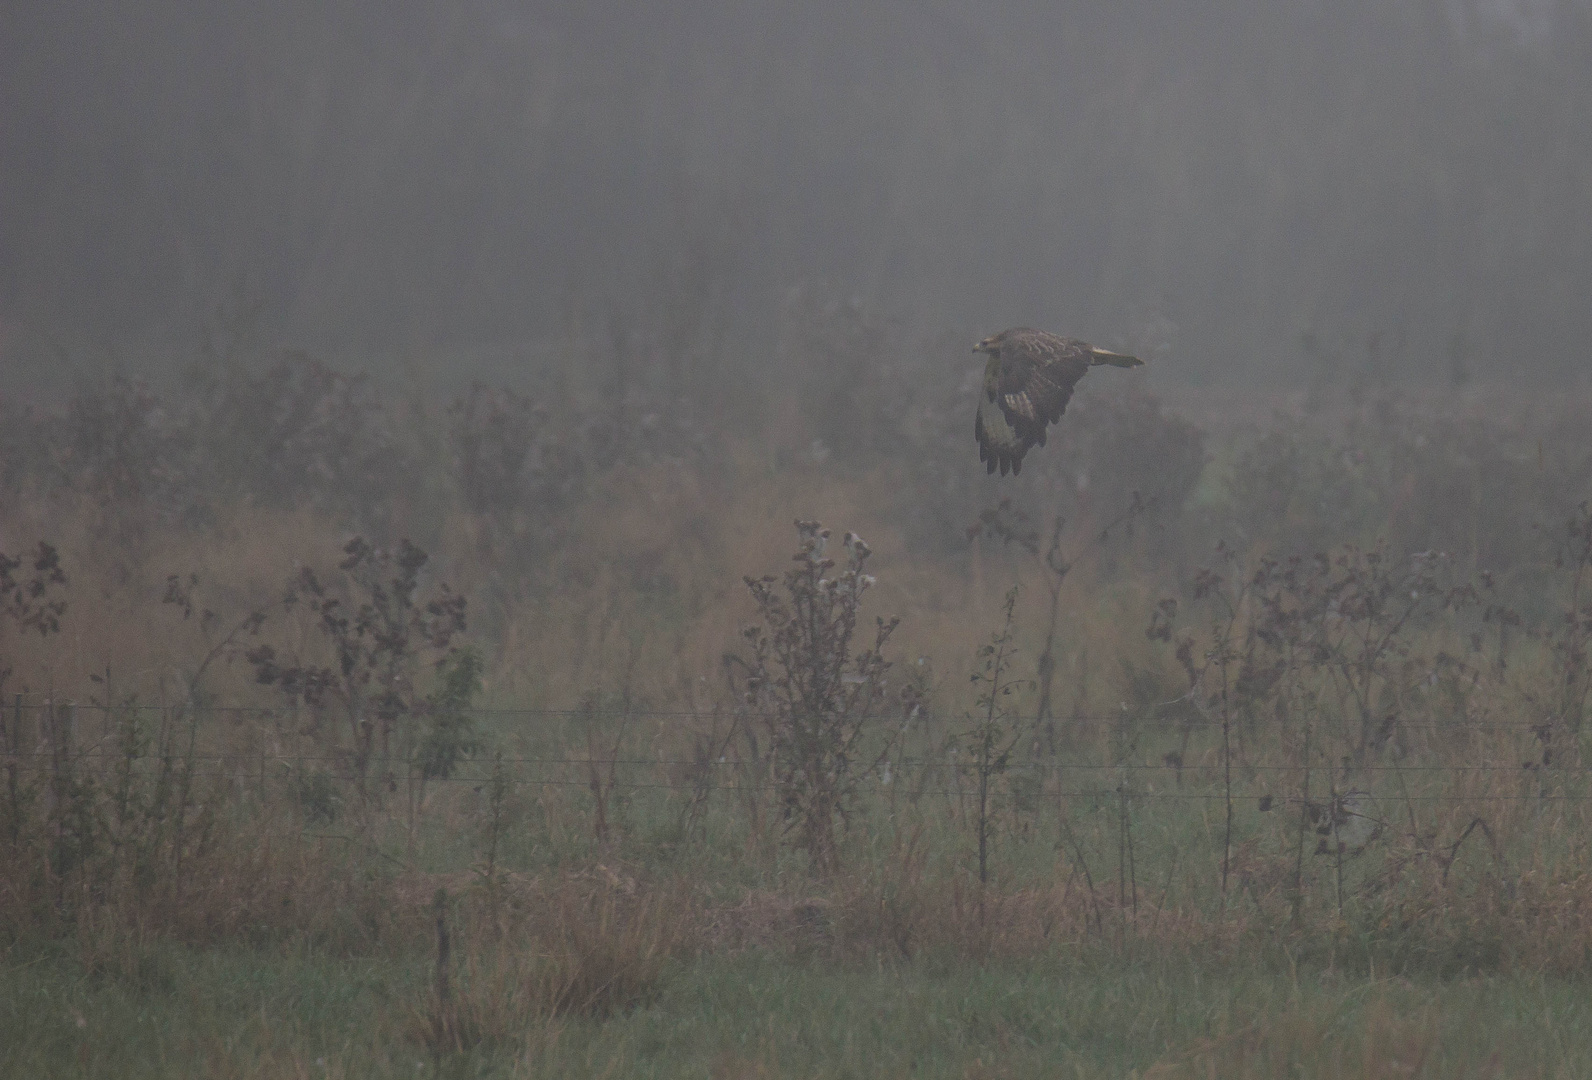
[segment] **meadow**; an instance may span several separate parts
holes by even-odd
[[[0,848],[0,1070],[15,1076],[1578,1076],[1592,1074],[1592,884],[1585,726],[1592,693],[1592,399],[1326,379],[1292,398],[1162,390],[1135,376],[1088,387],[1019,480],[986,478],[971,441],[972,388],[960,370],[903,380],[916,352],[830,310],[781,347],[813,378],[734,422],[734,403],[565,387],[382,388],[302,355],[213,364],[175,390],[115,380],[54,406],[0,400]]]

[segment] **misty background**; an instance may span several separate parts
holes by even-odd
[[[794,293],[865,306],[924,334],[980,335],[1023,322],[1139,350],[1160,360],[1157,383],[1298,385],[1328,353],[1395,382],[1560,381],[1585,372],[1592,303],[1592,6],[1581,0],[1339,0],[1281,5],[1246,2],[1069,4],[969,2],[576,4],[293,2],[110,5],[70,1],[0,8],[0,353],[10,390],[45,389],[115,368],[155,379],[210,350],[291,346],[376,375],[406,367],[502,380],[578,368],[595,355],[582,341],[663,358],[664,372],[776,389],[784,378],[770,342]],[[944,343],[919,354],[936,367],[961,355]]]

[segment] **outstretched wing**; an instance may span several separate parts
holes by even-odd
[[[1023,456],[1033,444],[1033,440],[1021,437],[1008,422],[1002,410],[991,403],[987,395],[981,395],[975,418],[975,436],[979,444],[980,460],[986,464],[987,472],[993,474],[998,466],[1002,475],[1020,473]]]
[[[1088,345],[1037,330],[1015,329],[1000,335],[998,351],[992,353],[986,367],[984,385],[975,422],[975,434],[988,472],[1019,473],[1024,455],[1033,445],[1045,445],[1047,426],[1060,418],[1076,384],[1091,363],[1091,351]]]
[[[995,380],[993,404],[997,405],[1016,434],[1030,444],[1045,445],[1047,426],[1060,419],[1077,383],[1093,363],[1093,349],[1083,342],[1038,331],[1020,331],[1011,334],[1000,346],[999,377]]]

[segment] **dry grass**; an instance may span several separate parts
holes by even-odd
[[[946,686],[960,683],[1011,582],[1029,571],[1020,552],[979,540],[960,556],[927,556],[914,550],[888,494],[903,486],[899,466],[887,463],[847,474],[809,464],[770,472],[757,448],[733,441],[717,475],[673,465],[621,467],[606,474],[567,518],[558,549],[538,558],[534,574],[513,572],[490,519],[450,507],[435,531],[429,574],[470,597],[472,626],[489,641],[486,692],[491,702],[570,709],[595,688],[624,689],[634,700],[686,707],[706,706],[721,697],[720,657],[754,613],[741,579],[782,565],[789,556],[789,527],[795,516],[836,522],[869,538],[879,583],[869,609],[903,617],[896,650],[902,658],[930,657]],[[110,672],[113,694],[159,702],[179,698],[197,662],[225,630],[252,610],[269,611],[268,632],[300,645],[314,636],[307,622],[275,610],[286,583],[300,565],[329,569],[354,526],[321,510],[224,505],[203,529],[139,518],[136,546],[105,525],[105,510],[88,501],[57,496],[28,502],[0,539],[18,548],[25,537],[46,536],[59,546],[71,580],[65,594],[69,612],[94,612],[94,618],[67,618],[60,636],[50,640],[8,639],[4,645],[16,675],[8,686],[65,700],[105,699],[106,687],[89,681]],[[1090,600],[1071,606],[1063,647],[1087,642],[1096,655],[1148,656],[1137,625],[1157,593],[1152,579],[1101,582],[1092,558],[1083,558],[1067,584],[1069,595]],[[206,673],[206,693],[236,705],[264,701],[245,664],[222,662]],[[197,576],[196,605],[216,614],[214,621],[188,618],[159,604],[169,575]],[[1019,622],[1039,624],[1043,599],[1034,589],[1019,600]],[[1097,679],[1095,693],[1106,703],[1113,687]],[[1075,528],[1081,538],[1091,527],[1085,518]]]
[[[658,468],[615,476],[582,512],[558,563],[557,585],[549,594],[514,598],[485,577],[474,579],[462,546],[445,546],[437,558],[467,591],[474,582],[501,634],[488,683],[492,697],[527,705],[570,709],[594,687],[626,688],[634,699],[679,707],[705,707],[722,698],[721,657],[755,613],[741,580],[788,563],[792,517],[834,522],[867,538],[877,555],[870,565],[880,582],[869,598],[869,612],[902,616],[895,652],[902,658],[930,657],[946,687],[965,683],[974,651],[997,616],[1010,582],[1028,572],[1020,552],[976,540],[963,558],[926,557],[913,552],[892,509],[879,498],[900,482],[890,465],[856,476],[835,475],[815,467],[785,469],[772,476],[758,476],[760,462],[742,456],[733,482],[713,486],[679,469]],[[1068,585],[1069,595],[1090,600],[1070,606],[1064,647],[1087,643],[1097,656],[1148,657],[1139,624],[1157,592],[1150,578],[1102,585],[1092,557],[1081,558]],[[1044,600],[1036,588],[1020,596],[1019,622],[1032,626],[1042,622]],[[1084,708],[1107,701],[1113,688],[1108,680],[1095,682],[1101,701],[1068,701]]]
[[[601,866],[597,873],[569,876],[551,882],[513,881],[472,895],[460,927],[467,944],[449,982],[446,997],[440,987],[406,1025],[407,1036],[436,1052],[465,1050],[478,1045],[523,1044],[556,1037],[557,1021],[569,1017],[603,1019],[644,1004],[656,994],[670,960],[692,952],[695,945],[688,893],[677,884],[645,890]]]
[[[744,458],[737,463],[745,472],[731,485],[715,488],[682,471],[662,468],[617,476],[582,514],[567,552],[561,558],[560,585],[551,596],[515,601],[508,614],[495,691],[516,701],[568,708],[594,686],[631,686],[646,699],[696,705],[720,693],[718,659],[754,612],[741,581],[788,561],[792,517],[844,522],[886,555],[877,560],[880,587],[870,607],[906,615],[902,650],[960,655],[971,641],[969,607],[998,606],[1002,584],[948,574],[945,567],[904,556],[904,539],[878,505],[877,492],[890,486],[888,470],[858,478],[835,477],[814,469],[792,469],[767,478],[755,476],[759,463]]]
[[[4,649],[17,674],[8,687],[65,701],[133,697],[146,701],[181,701],[190,675],[218,638],[251,611],[271,609],[281,598],[283,587],[302,561],[331,565],[348,534],[345,526],[308,510],[277,510],[237,506],[205,531],[164,525],[150,533],[146,549],[129,559],[125,551],[106,552],[107,540],[97,532],[93,508],[75,502],[42,506],[39,515],[6,531],[59,537],[62,556],[71,569],[64,596],[70,611],[94,615],[68,619],[57,638],[7,637]],[[250,703],[253,693],[245,666],[222,664],[211,672],[204,689],[232,703]],[[214,612],[215,619],[201,619],[199,609],[189,618],[160,602],[170,575],[197,576],[196,607]],[[93,681],[109,675],[109,684]]]
[[[740,581],[787,559],[792,512],[841,522],[870,539],[881,584],[871,606],[903,614],[902,654],[943,656],[954,668],[969,653],[1019,565],[1008,551],[974,549],[965,575],[959,564],[914,558],[877,494],[893,485],[888,466],[860,477],[835,477],[815,468],[787,470],[767,479],[756,476],[757,462],[742,460],[748,475],[719,486],[680,468],[622,470],[609,477],[574,518],[564,548],[550,557],[552,588],[524,593],[480,552],[483,518],[451,513],[433,551],[433,575],[472,597],[472,618],[496,640],[487,676],[490,698],[532,706],[571,707],[593,688],[628,685],[645,700],[691,704],[708,700],[722,689],[714,678],[704,687],[697,677],[717,671],[720,654],[753,612]],[[169,701],[216,629],[159,607],[168,574],[199,577],[198,602],[219,616],[218,625],[274,606],[298,565],[332,566],[349,534],[349,524],[313,511],[236,506],[205,530],[154,525],[141,552],[108,551],[90,506],[55,501],[8,525],[7,537],[51,536],[71,572],[65,596],[70,611],[95,613],[94,619],[68,618],[61,637],[45,642],[9,639],[5,648],[24,688],[66,699],[89,697],[92,677],[111,671],[117,693]],[[212,671],[208,689],[228,702],[248,701],[253,692],[246,668]],[[1128,609],[1138,597],[1123,595],[1090,621],[1088,629],[1110,635],[1113,612]],[[273,611],[272,622],[300,639],[307,633]]]
[[[199,946],[238,941],[304,940],[342,951],[365,951],[388,939],[414,939],[417,920],[394,903],[393,877],[378,873],[362,859],[350,858],[350,838],[303,836],[279,822],[256,822],[254,828],[217,828],[205,849],[188,857],[179,876],[167,865],[143,873],[102,864],[93,875],[53,876],[44,853],[31,848],[6,852],[10,865],[18,869],[0,887],[0,921],[14,934],[71,932],[89,954],[138,947],[143,941],[165,938]]]

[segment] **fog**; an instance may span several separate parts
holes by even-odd
[[[649,339],[668,334],[733,357],[720,374],[777,386],[768,340],[790,289],[801,286],[867,305],[922,331],[979,334],[1023,322],[1155,353],[1163,381],[1292,385],[1307,374],[1301,335],[1354,343],[1353,354],[1392,380],[1562,379],[1584,370],[1592,309],[1592,7],[1579,0],[1392,0],[1271,4],[873,2],[523,5],[496,3],[91,4],[8,4],[0,31],[0,353],[14,387],[113,365],[154,376],[192,358],[219,325],[261,347],[300,346],[350,369],[471,369],[507,356],[515,368],[560,365],[561,345],[621,324]]]
[[[308,1075],[478,1074],[782,1076],[784,1070],[889,1075],[1253,1075],[1269,1060],[1334,1076],[1429,1059],[1439,1075],[1581,1075],[1592,1041],[1582,1014],[1591,956],[1592,677],[1592,0],[1221,0],[586,3],[0,0],[0,1047],[28,1073],[138,1075],[147,1056],[168,1073]],[[1024,323],[1144,358],[1072,355],[987,397],[975,341]],[[1212,1014],[1244,1021],[1213,1040]]]

